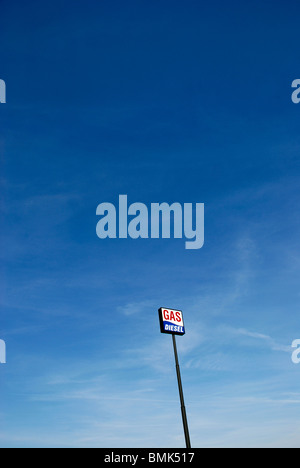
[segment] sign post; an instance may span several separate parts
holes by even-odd
[[[176,341],[175,335],[181,336],[185,334],[185,330],[182,311],[172,309],[160,308],[158,312],[159,312],[159,317],[160,323],[161,333],[170,334],[172,335],[177,377],[181,407],[182,418],[185,438],[186,448],[190,449],[191,445],[189,433],[188,424],[184,400],[183,390],[179,362]]]

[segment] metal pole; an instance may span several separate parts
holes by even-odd
[[[172,335],[174,351],[176,367],[179,391],[181,406],[182,418],[185,437],[186,444],[186,448],[190,449],[191,447],[189,432],[185,406],[184,402],[184,398],[182,385],[181,378],[180,369],[177,350],[175,335]]]

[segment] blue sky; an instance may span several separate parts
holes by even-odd
[[[299,447],[300,367],[291,362],[291,342],[299,337],[299,301],[300,107],[291,102],[291,82],[299,77],[299,3],[295,1],[208,2],[192,1],[93,1],[77,2],[0,0],[0,78],[7,82],[7,105],[0,105],[1,209],[1,313],[0,336],[7,344],[7,364],[0,367],[0,447],[184,447],[171,336],[160,335],[157,309],[162,306],[183,309],[187,334],[177,339],[191,436],[192,447]],[[127,194],[130,202],[205,203],[205,246],[200,250],[185,250],[183,240],[100,240],[96,235],[96,207],[103,202],[117,203],[119,194]]]

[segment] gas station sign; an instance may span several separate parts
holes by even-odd
[[[161,333],[176,335],[185,335],[185,330],[182,311],[176,310],[174,309],[160,308],[158,312],[159,312],[159,316],[160,322]]]

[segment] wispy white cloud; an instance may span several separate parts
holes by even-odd
[[[149,310],[148,309],[153,306],[153,301],[147,300],[145,301],[128,303],[123,306],[121,306],[117,307],[117,311],[121,314],[128,316],[140,314],[140,315],[144,313],[145,309]]]
[[[280,351],[290,353],[291,349],[290,344],[286,345],[279,343],[274,339],[270,336],[259,332],[255,332],[242,328],[235,328],[230,326],[224,325],[220,325],[219,330],[223,337],[230,336],[242,337],[246,337],[253,338],[252,345],[255,347],[257,343],[264,342],[265,346],[269,348],[273,351]],[[249,345],[249,341],[247,341],[247,345]],[[240,345],[244,343],[239,342]]]

